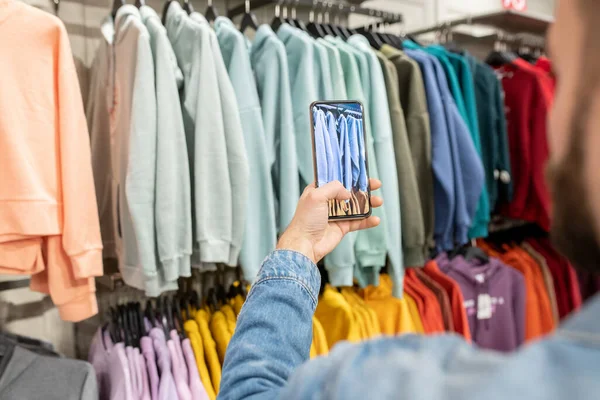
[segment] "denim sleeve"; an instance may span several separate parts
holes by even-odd
[[[293,371],[300,365],[309,359],[309,351],[312,340],[312,319],[317,303],[320,280],[320,275],[316,266],[304,255],[291,251],[278,250],[270,254],[264,261],[256,282],[253,286],[238,318],[235,333],[228,347],[223,367],[222,377],[218,399],[222,400],[249,399],[275,399]]]

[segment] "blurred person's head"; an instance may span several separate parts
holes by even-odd
[[[559,0],[556,22],[550,31],[548,44],[558,82],[553,110],[549,121],[549,142],[551,157],[547,172],[552,194],[553,208],[553,222],[551,235],[558,249],[570,259],[577,268],[600,273],[600,0]]]

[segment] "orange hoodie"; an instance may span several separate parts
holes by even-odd
[[[97,312],[93,277],[102,275],[102,248],[91,164],[89,139],[77,76],[66,30],[58,18],[16,0],[0,0],[0,46],[2,50],[0,74],[3,78],[0,93],[0,148],[2,152],[0,163],[0,274],[31,274],[31,288],[50,294],[63,319],[75,321],[89,317]]]

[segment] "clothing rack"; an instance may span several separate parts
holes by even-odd
[[[467,25],[478,24],[501,29],[509,33],[516,33],[527,32],[541,35],[545,34],[548,28],[554,21],[553,17],[538,14],[529,12],[518,12],[510,10],[474,15],[458,19],[444,22],[425,28],[412,31],[407,34],[412,35],[419,35],[452,28],[461,25]]]
[[[12,280],[0,282],[0,292],[7,291],[20,288],[28,287],[30,284],[30,280],[28,279],[22,279],[18,280]]]
[[[293,7],[299,6],[312,7],[319,5],[326,9],[322,11],[333,10],[338,13],[353,14],[363,15],[382,19],[388,24],[402,23],[404,19],[402,14],[383,11],[371,8],[356,6],[343,1],[327,2],[320,0],[295,0],[291,2]],[[255,0],[250,3],[251,9],[254,10],[269,5],[281,5],[282,2],[277,0]],[[232,8],[227,11],[228,18],[232,18],[238,15],[243,14],[246,10],[245,3]]]
[[[353,111],[348,109],[344,109],[336,106],[324,104],[319,104],[318,107],[336,111],[340,112],[344,112],[356,115],[362,118],[362,114],[359,112]]]

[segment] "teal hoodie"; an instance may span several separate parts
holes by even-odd
[[[141,6],[140,11],[143,21],[149,32],[155,71],[157,123],[155,216],[157,252],[165,281],[177,282],[178,277],[191,277],[190,258],[192,251],[191,197],[190,179],[187,148],[181,108],[179,104],[179,87],[183,86],[183,75],[179,68],[165,29],[157,13],[149,6]],[[147,283],[145,292],[152,297],[161,293],[160,287],[151,288]]]
[[[370,88],[371,82],[369,64],[366,56],[354,47],[339,38],[325,37],[329,41],[337,46],[340,51],[346,84],[347,95],[350,100],[358,100],[363,104],[365,113],[364,117],[366,134],[368,165],[369,177],[379,178],[378,164],[376,160],[377,156],[374,147],[373,132],[371,119],[370,100]],[[378,283],[379,270],[385,265],[388,247],[387,240],[387,221],[384,206],[373,209],[372,215],[380,217],[381,223],[378,227],[356,233],[355,254],[357,261],[354,275],[362,286]]]
[[[270,163],[267,154],[267,149],[261,109],[255,83],[246,40],[227,17],[217,17],[214,26],[223,58],[236,94],[249,163],[251,165],[249,186],[253,189],[249,192],[248,202],[246,206],[248,215],[245,228],[244,238],[240,255],[240,263],[243,268],[246,279],[252,281],[256,275],[264,258],[275,249],[277,237],[275,215],[274,194],[272,188],[270,173]]]
[[[250,58],[260,100],[267,150],[267,158],[270,168],[273,189],[276,202],[275,207],[276,220],[279,234],[283,232],[293,218],[300,194],[300,190],[294,121],[286,49],[269,25],[263,24],[258,29],[251,47]]]
[[[379,176],[382,183],[381,194],[384,200],[385,208],[388,251],[391,269],[390,274],[394,284],[394,295],[402,297],[404,269],[402,249],[401,214],[396,161],[386,85],[381,65],[374,51],[370,46],[368,41],[363,35],[354,35],[348,39],[348,43],[354,46],[365,55],[368,64],[370,83],[370,94],[368,94],[369,103],[365,105],[369,112],[371,124],[371,131]]]

